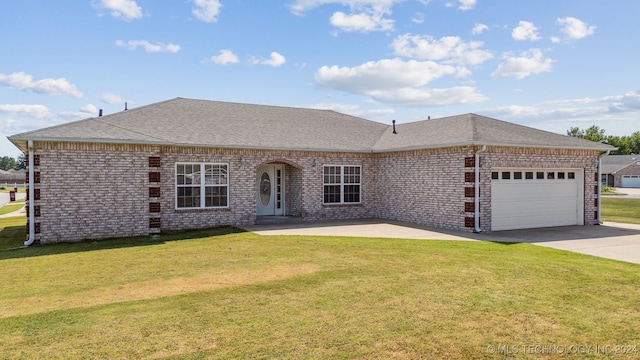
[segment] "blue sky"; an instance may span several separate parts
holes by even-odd
[[[640,129],[640,56],[638,16],[640,12],[640,0],[597,1],[589,0],[538,1],[510,0],[179,0],[22,0],[0,1],[0,155],[19,156],[19,152],[5,136],[84,118],[122,111],[127,101],[129,109],[178,97],[285,106],[330,109],[380,122],[408,122],[471,112],[562,134],[573,125],[583,128],[596,124],[612,135],[628,135]]]

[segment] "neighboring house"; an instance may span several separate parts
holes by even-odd
[[[633,154],[631,155],[610,155],[603,158],[602,161],[601,180],[603,185],[627,188],[640,188],[640,156]]]
[[[378,218],[458,230],[485,231],[569,225],[593,225],[598,223],[598,158],[614,147],[470,114],[390,126],[332,111],[232,103],[179,98],[105,116],[60,125],[8,137],[29,156],[29,213],[30,239],[43,243],[144,235],[167,231],[228,225],[251,225],[266,217],[296,217],[303,221],[342,219]]]
[[[12,185],[11,186],[20,184],[21,185],[25,183],[25,174],[27,172],[23,169],[18,170],[12,169],[7,170],[0,170],[0,184]]]

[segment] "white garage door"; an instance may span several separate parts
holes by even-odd
[[[636,188],[636,187],[640,188],[640,176],[632,175],[623,175],[622,178],[621,187],[630,188]]]
[[[575,225],[584,225],[583,212],[583,169],[527,169],[493,168],[492,172],[491,193],[491,227],[493,231],[515,229]]]

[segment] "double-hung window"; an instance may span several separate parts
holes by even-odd
[[[182,209],[197,208],[221,208],[228,207],[228,164],[210,163],[176,163],[176,208]]]
[[[336,204],[361,203],[361,166],[326,165],[323,169],[323,204]]]

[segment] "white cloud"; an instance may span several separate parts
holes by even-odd
[[[391,9],[395,3],[399,3],[405,0],[296,0],[290,6],[291,12],[300,16],[312,9],[323,5],[336,4],[347,6],[350,8],[350,14],[338,11],[333,14],[330,19],[330,23],[334,26],[344,31],[358,31],[366,33],[372,31],[386,31],[393,30],[394,21],[384,17],[391,14]]]
[[[226,49],[222,49],[224,50],[221,50],[219,55],[213,56],[211,56],[210,61],[216,64],[223,65],[231,64],[234,63],[238,63],[239,61],[238,57],[230,50]]]
[[[149,53],[156,53],[160,52],[165,53],[177,53],[181,47],[177,45],[171,43],[167,44],[160,43],[152,44],[145,40],[132,40],[125,42],[121,40],[117,40],[116,45],[120,47],[126,47],[130,50],[134,50],[141,46],[145,51]]]
[[[348,32],[356,31],[365,33],[373,31],[387,31],[393,29],[394,21],[389,19],[382,18],[382,14],[369,14],[365,13],[353,14],[348,15],[339,11],[333,14],[330,19],[330,23],[334,26]]]
[[[334,4],[345,5],[355,10],[360,9],[389,9],[396,3],[402,2],[405,0],[296,0],[289,6],[293,14],[302,15],[306,12],[317,7],[325,5]]]
[[[274,67],[278,67],[282,65],[286,62],[286,60],[284,56],[276,52],[272,52],[271,55],[270,59],[261,61],[260,63],[266,65],[268,65]]]
[[[588,97],[584,98],[553,100],[538,104],[525,106],[521,105],[513,105],[481,110],[481,114],[515,122],[522,123],[545,130],[563,134],[571,127],[585,127],[596,125],[603,129],[606,129],[606,133],[612,135],[628,135],[637,130],[638,116],[640,109],[640,91],[632,91],[622,94],[592,98]]]
[[[124,103],[124,98],[118,95],[110,93],[104,93],[102,94],[101,95],[100,100],[108,104],[113,104]]]
[[[494,78],[507,77],[513,77],[518,79],[522,79],[531,75],[551,71],[554,60],[545,57],[540,49],[531,49],[528,51],[523,53],[519,56],[513,56],[506,54],[502,57],[507,61],[503,64],[499,65],[497,69],[490,75]]]
[[[476,65],[492,58],[493,56],[489,51],[481,49],[483,42],[477,41],[466,42],[456,36],[451,36],[443,37],[437,40],[430,36],[405,34],[397,37],[393,42],[392,46],[396,55],[425,60],[435,60],[442,61],[453,64],[467,64]]]
[[[463,11],[470,10],[474,8],[477,2],[477,0],[459,0],[458,3],[458,9]],[[444,4],[446,5],[444,6],[451,7],[455,7],[457,3],[455,2],[448,2]]]
[[[37,93],[56,96],[57,95],[64,95],[76,98],[81,98],[85,96],[77,90],[75,85],[70,83],[64,78],[55,79],[49,78],[39,80],[34,82],[31,75],[29,75],[23,72],[17,72],[7,75],[0,73],[0,83],[1,83],[10,87],[22,90],[31,90]]]
[[[488,30],[490,28],[486,25],[481,23],[476,23],[472,29],[471,32],[473,35],[478,35],[483,33],[483,32]]]
[[[216,22],[221,9],[222,5],[219,0],[193,0],[195,6],[192,8],[192,12],[196,17],[198,19],[204,22]]]
[[[459,0],[460,4],[459,9],[462,10],[470,10],[474,8],[476,4],[477,0]]]
[[[362,95],[366,95],[379,102],[402,105],[422,107],[440,105],[483,101],[487,99],[471,87],[458,87],[447,89],[427,89],[423,87],[430,82],[447,75],[456,75],[459,71],[456,67],[448,65],[442,65],[432,61],[405,61],[396,58],[370,62],[354,67],[323,66],[315,73],[315,79],[318,86]]]
[[[612,112],[635,112],[640,111],[640,91],[631,91],[621,95],[606,96],[598,98],[589,98],[569,99],[553,101],[545,103],[553,106],[578,105],[602,104]]]
[[[94,7],[101,9],[105,9],[111,11],[112,16],[128,21],[136,19],[143,17],[142,8],[137,5],[136,1],[132,0],[102,0],[98,3],[93,3]]]
[[[424,18],[424,14],[420,12],[418,12],[411,17],[411,21],[418,24],[423,24],[425,19]]]
[[[538,33],[538,29],[533,23],[525,21],[519,21],[519,25],[513,29],[512,34],[513,39],[517,41],[525,41],[527,40],[532,41],[536,41],[541,39]]]
[[[90,117],[94,117],[98,115],[99,109],[95,105],[91,104],[87,104],[79,109],[78,111],[70,112],[62,112],[60,115],[65,118],[71,120],[82,119]]]
[[[6,113],[10,113],[20,115],[25,115],[37,119],[42,119],[51,117],[52,115],[47,107],[43,105],[33,104],[0,104],[0,112]]]
[[[564,18],[558,18],[556,22],[561,28],[561,31],[566,34],[569,39],[580,39],[588,36],[594,34],[596,27],[594,26],[589,26],[582,21],[573,17],[566,17]]]

